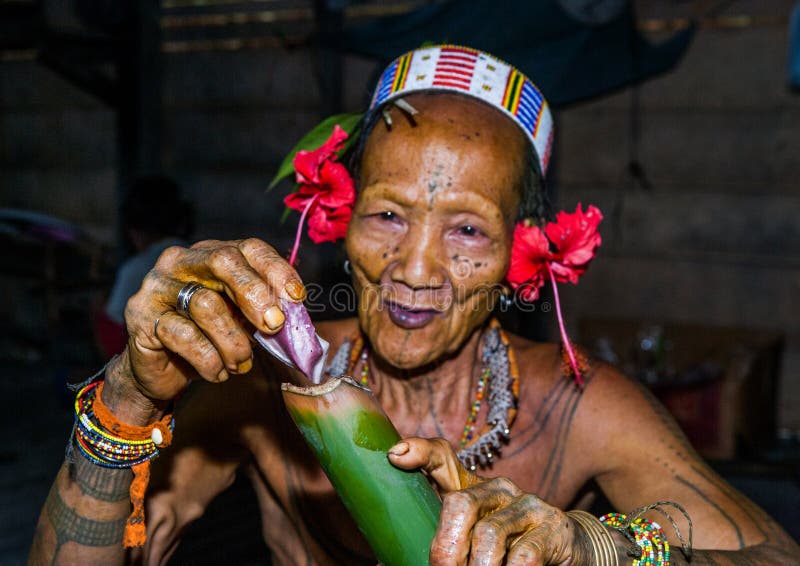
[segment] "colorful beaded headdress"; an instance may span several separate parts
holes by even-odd
[[[548,104],[541,92],[527,77],[515,68],[491,55],[471,48],[451,45],[442,45],[416,49],[396,59],[385,69],[379,80],[369,109],[418,91],[448,91],[461,93],[481,100],[500,110],[514,120],[526,134],[533,145],[542,178],[546,172],[550,156],[553,136],[553,123]]]

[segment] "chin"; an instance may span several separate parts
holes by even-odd
[[[362,327],[372,346],[374,352],[384,360],[395,367],[407,370],[414,369],[428,364],[447,354],[450,344],[449,319],[444,316],[438,317],[424,326],[417,328],[405,328],[394,323],[384,308],[383,310],[375,312],[362,312],[360,317]]]
[[[446,313],[422,327],[410,329],[395,324],[384,310],[378,312],[368,313],[362,312],[361,323],[375,353],[388,363],[399,369],[412,370],[433,363],[458,351],[476,327],[474,320],[453,320],[450,313]]]

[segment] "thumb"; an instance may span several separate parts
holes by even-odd
[[[469,471],[461,464],[449,443],[442,438],[426,439],[412,437],[401,441],[388,450],[388,459],[395,466],[401,469],[408,470],[420,468],[436,483],[442,493],[464,489],[483,481],[481,477]]]

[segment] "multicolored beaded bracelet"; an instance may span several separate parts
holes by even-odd
[[[621,513],[609,513],[599,518],[600,522],[609,527],[619,530],[629,530],[633,535],[635,543],[641,550],[641,555],[633,560],[633,566],[669,566],[670,552],[669,544],[666,536],[659,524],[639,516],[630,523],[626,515]]]
[[[146,539],[146,529],[144,515],[144,495],[150,478],[150,461],[159,454],[159,449],[171,444],[175,421],[170,414],[153,424],[145,427],[132,426],[118,420],[102,401],[103,380],[85,385],[76,396],[75,407],[74,445],[84,458],[96,465],[109,468],[130,468],[134,476],[130,489],[132,511],[127,521],[123,541],[125,547],[142,546]]]

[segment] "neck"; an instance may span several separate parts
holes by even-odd
[[[475,389],[481,366],[480,358],[482,337],[486,327],[482,326],[475,329],[459,350],[450,356],[423,367],[407,370],[394,367],[371,352],[369,358],[370,386],[384,409],[403,435],[410,434],[419,435],[444,436],[451,441],[460,434],[475,394]]]

